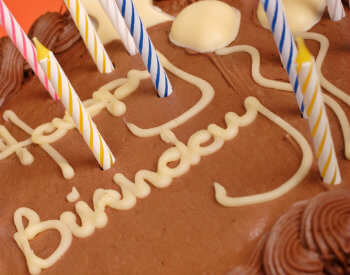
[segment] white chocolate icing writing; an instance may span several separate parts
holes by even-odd
[[[302,149],[303,155],[301,166],[292,178],[280,187],[273,191],[273,196],[269,196],[265,199],[259,198],[248,201],[243,197],[244,204],[250,204],[263,201],[283,195],[303,180],[311,166],[313,158],[311,148],[303,136],[294,128],[282,119],[268,110],[254,97],[248,97],[245,101],[246,114],[239,116],[231,111],[225,115],[226,129],[222,128],[215,124],[210,124],[206,130],[199,130],[189,138],[187,145],[178,140],[174,133],[169,128],[161,132],[161,138],[164,142],[174,145],[163,152],[158,161],[157,171],[141,170],[136,173],[134,183],[120,173],[114,175],[114,181],[121,189],[121,194],[116,190],[96,189],[93,195],[93,209],[85,201],[78,201],[74,206],[81,221],[81,225],[76,222],[77,217],[74,213],[69,211],[62,213],[59,220],[40,222],[39,216],[32,210],[27,208],[21,208],[16,211],[14,217],[16,226],[18,231],[15,235],[15,239],[25,255],[31,274],[38,274],[41,268],[46,268],[50,266],[61,257],[71,243],[71,235],[81,238],[88,237],[98,228],[103,228],[108,222],[108,217],[105,211],[107,206],[117,210],[126,210],[134,207],[138,198],[146,198],[151,192],[150,184],[158,188],[169,186],[174,178],[179,177],[188,172],[192,165],[197,165],[202,157],[212,154],[220,149],[226,141],[232,140],[238,134],[239,128],[248,126],[255,120],[259,112],[281,127],[295,139]],[[57,249],[50,257],[45,260],[38,258],[30,248],[28,241],[37,234],[51,228],[58,230],[61,235],[61,240]],[[230,198],[225,196],[223,187],[216,184],[215,188],[219,202],[230,204]],[[29,220],[29,224],[24,230],[22,222],[22,215]],[[170,168],[167,164],[178,161],[177,167]],[[212,139],[214,140],[208,145],[202,145]]]
[[[69,194],[68,193],[66,197],[67,201],[71,203],[77,201],[79,199],[80,195],[77,189],[75,188],[77,187],[73,187],[71,192]]]
[[[12,136],[4,126],[0,125],[0,151],[1,149],[0,155],[0,159],[1,159],[6,157],[14,152],[16,153],[22,165],[30,165],[34,160],[33,156],[32,155],[27,149],[23,147],[29,144],[30,140],[23,141],[22,143],[18,143],[16,139]]]
[[[47,152],[50,157],[56,162],[61,169],[65,179],[70,179],[74,177],[74,171],[65,158],[54,149],[51,145],[47,144],[44,144],[40,145],[43,150]],[[10,110],[6,110],[3,114],[3,119],[6,121],[10,121],[16,125],[18,127],[30,135],[35,131],[31,128],[25,123],[20,119],[17,116],[14,112]],[[26,144],[28,145],[32,143],[30,139],[29,138],[30,143]],[[34,162],[34,157],[33,160]]]
[[[325,0],[282,0],[288,24],[293,34],[295,32],[306,31],[310,29],[319,22],[323,14],[325,6]],[[267,29],[270,29],[267,19],[266,14],[260,2],[257,11],[257,16],[258,20],[263,27]]]
[[[72,234],[69,229],[67,225],[63,222],[59,220],[53,220],[41,221],[37,213],[31,209],[22,207],[22,208],[17,209],[14,215],[14,220],[17,231],[14,235],[15,240],[25,256],[29,271],[31,274],[35,275],[40,273],[42,269],[48,268],[58,261],[64,254],[68,249],[72,241]],[[57,248],[48,258],[44,259],[38,257],[30,247],[29,240],[33,239],[36,235],[49,229],[53,229],[57,230],[60,234],[61,239],[59,244]],[[26,218],[28,221],[28,225],[24,228],[23,222],[23,218]]]
[[[311,167],[313,159],[312,151],[307,141],[300,132],[299,132],[284,120],[279,117],[267,109],[261,104],[256,100],[251,100],[248,104],[252,106],[253,109],[259,112],[276,124],[289,134],[293,138],[296,140],[302,152],[302,160],[300,166],[295,174],[287,181],[277,188],[271,191],[259,194],[252,195],[234,198],[232,197],[228,197],[226,191],[224,187],[218,183],[214,183],[216,200],[222,205],[228,207],[235,207],[249,205],[269,201],[280,197],[288,192],[301,182],[305,177],[309,171]]]
[[[29,208],[19,208],[14,215],[17,232],[14,237],[25,256],[31,274],[38,274],[44,268],[48,268],[60,258],[70,246],[73,235],[80,238],[89,237],[96,229],[105,227],[109,221],[105,210],[107,206],[117,210],[126,210],[132,208],[136,203],[138,198],[145,198],[150,194],[152,185],[158,188],[163,188],[170,185],[173,179],[181,176],[190,170],[191,166],[199,163],[202,157],[212,154],[221,149],[225,142],[231,140],[238,134],[239,128],[248,126],[255,120],[259,112],[284,130],[297,141],[303,153],[301,165],[293,176],[279,187],[272,191],[261,194],[236,198],[227,197],[225,188],[218,183],[214,184],[217,199],[220,204],[227,206],[239,206],[267,201],[281,196],[300,183],[307,174],[312,164],[312,151],[304,137],[294,128],[285,121],[264,107],[257,99],[250,97],[245,100],[246,113],[240,116],[232,112],[225,114],[226,128],[222,128],[215,124],[211,124],[207,128],[194,133],[185,144],[179,140],[171,130],[187,121],[206,107],[211,101],[214,95],[214,90],[208,82],[187,73],[172,65],[163,55],[159,54],[160,59],[165,68],[180,78],[198,87],[202,93],[201,99],[190,109],[178,117],[162,125],[148,129],[143,129],[131,123],[126,123],[130,130],[137,136],[144,137],[159,135],[163,141],[173,145],[160,155],[156,172],[145,170],[138,171],[133,182],[120,173],[114,175],[113,180],[121,189],[121,193],[116,190],[96,189],[93,195],[93,205],[92,209],[85,201],[78,201],[75,205],[76,214],[70,211],[62,213],[59,220],[40,221],[38,214]],[[127,78],[118,79],[107,84],[94,93],[92,98],[83,102],[91,116],[95,116],[105,108],[114,116],[122,116],[126,110],[126,106],[121,100],[137,89],[141,80],[149,78],[148,72],[132,70],[128,73]],[[23,154],[24,147],[34,142],[44,147],[64,136],[68,130],[75,128],[70,118],[67,114],[61,119],[57,118],[48,123],[42,125],[33,130],[22,121],[11,118],[15,113],[7,113],[8,119],[32,136],[31,139],[20,142],[8,139],[8,135],[1,134],[0,139],[0,155],[14,153]],[[61,241],[56,251],[46,259],[38,258],[30,247],[29,240],[33,239],[36,235],[49,229],[57,229],[61,235]],[[239,46],[253,56],[253,69],[256,75],[252,77],[259,83],[269,86],[277,85],[279,90],[291,90],[290,84],[263,78],[259,71],[259,54],[254,47]],[[327,104],[336,110],[337,117],[343,119],[341,123],[342,129],[349,128],[349,124],[344,113],[333,99],[325,97]],[[27,228],[23,226],[22,217],[28,218],[29,222]],[[178,162],[175,168],[168,167],[170,162]],[[78,215],[82,223],[77,222]],[[115,88],[115,93],[109,92]],[[212,140],[210,144],[202,146]],[[349,132],[343,135],[350,136]]]
[[[275,89],[280,90],[292,91],[292,88],[290,83],[288,82],[284,82],[268,79],[262,76],[260,72],[260,54],[258,50],[254,47],[249,45],[239,45],[237,46],[233,46],[220,49],[216,50],[214,54],[221,55],[226,55],[234,53],[242,52],[246,52],[247,53],[251,56],[252,60],[252,69],[251,71],[253,80],[261,86]]]
[[[54,160],[60,167],[65,178],[70,180],[74,175],[74,170],[69,164],[50,144],[65,136],[68,131],[75,128],[73,121],[66,111],[64,118],[55,118],[50,122],[40,125],[34,130],[17,117],[13,111],[8,110],[4,114],[4,119],[12,122],[17,126],[32,136],[28,139],[19,143],[5,133],[6,128],[2,126],[4,134],[0,136],[4,140],[8,143],[6,147],[2,140],[0,151],[0,160],[5,158],[15,152],[19,155],[22,163],[27,152],[24,147],[34,143],[40,145]],[[124,114],[126,110],[126,106],[120,100],[128,96],[138,88],[141,80],[149,78],[149,71],[130,70],[127,75],[127,78],[123,78],[115,80],[101,87],[98,91],[94,92],[92,98],[84,101],[83,103],[91,117],[97,116],[105,107],[113,116],[120,116]],[[213,88],[206,81],[196,78],[192,79],[189,74],[177,68],[169,62],[160,54],[161,60],[165,62],[164,67],[180,78],[204,89],[204,95],[199,103],[205,106],[195,106],[190,110],[190,114],[186,114],[178,119],[180,123],[190,119],[190,115],[193,115],[201,111],[211,100],[214,94]],[[109,90],[115,90],[113,95]]]
[[[60,167],[65,178],[70,180],[74,175],[74,171],[65,159],[55,151],[56,153],[50,153],[44,149],[48,145],[56,141],[65,136],[68,131],[75,128],[75,126],[70,115],[66,112],[63,118],[55,118],[50,122],[40,125],[36,129],[32,129],[22,121],[12,112],[7,111],[7,115],[12,114],[10,120],[24,131],[31,135],[31,140],[27,140],[24,144],[13,144],[6,150],[0,153],[0,160],[15,152],[16,149],[35,143],[41,146],[55,161]],[[138,88],[140,81],[149,78],[149,73],[145,71],[132,70],[127,73],[127,78],[123,78],[112,81],[94,92],[92,98],[84,101],[83,103],[91,117],[97,116],[105,107],[113,116],[120,116],[124,114],[126,110],[126,106],[120,100],[128,96]],[[199,88],[202,93],[201,99],[190,109],[178,117],[158,127],[144,130],[131,123],[126,123],[131,132],[138,136],[151,136],[159,134],[162,130],[174,128],[190,119],[205,108],[211,101],[214,95],[214,90],[210,84],[202,79],[186,73],[169,62],[162,54],[158,52],[160,60],[166,69],[181,79]],[[49,151],[55,150],[50,146]],[[115,89],[113,94],[109,91]]]
[[[195,50],[199,52],[211,52],[228,45],[236,38],[239,29],[241,16],[240,11],[221,1],[212,0],[210,1],[209,0],[196,2],[184,8],[177,16],[172,25],[169,37],[171,42],[179,46]]]
[[[240,45],[238,46],[227,47],[214,52],[218,55],[226,55],[243,51],[248,53],[252,58],[252,77],[260,86],[286,91],[293,91],[289,82],[285,82],[268,79],[262,76],[259,69],[260,65],[260,55],[257,49],[249,45]],[[322,87],[345,103],[350,106],[350,96],[329,82],[322,74],[322,65],[329,47],[329,42],[327,38],[321,34],[305,32],[302,32],[297,34],[301,36],[305,39],[310,39],[315,40],[320,43],[320,49],[316,59],[316,66]],[[325,102],[333,111],[336,115],[340,123],[342,130],[344,139],[345,155],[346,159],[350,159],[350,127],[349,122],[344,112],[339,104],[330,97],[323,93]]]
[[[176,118],[166,123],[159,126],[147,129],[143,129],[132,123],[126,122],[126,125],[133,134],[139,137],[148,137],[158,135],[166,129],[172,129],[184,123],[200,112],[210,103],[213,98],[215,92],[213,88],[209,83],[202,79],[194,76],[176,67],[167,60],[162,54],[158,52],[158,55],[162,64],[163,64],[166,69],[178,77],[191,84],[199,88],[202,93],[200,100],[191,108],[187,111]]]

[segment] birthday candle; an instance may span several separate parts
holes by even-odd
[[[334,21],[338,21],[345,17],[345,13],[341,0],[326,0],[327,7],[330,18]],[[350,5],[350,2],[349,3]]]
[[[58,96],[60,97],[65,108],[72,118],[77,128],[83,136],[84,140],[89,146],[100,166],[104,170],[108,169],[115,163],[115,159],[111,152],[85,108],[58,62],[52,52],[47,49],[34,37],[34,42],[38,52],[38,57],[39,63],[43,70],[46,72],[48,77],[58,92]]]
[[[99,38],[97,33],[84,7],[79,0],[64,0],[64,1],[82,37],[84,42],[87,47],[90,54],[97,66],[99,71],[102,73],[111,73],[114,69],[113,65],[102,43]]]
[[[28,63],[41,82],[49,93],[52,98],[56,100],[59,99],[52,85],[41,68],[38,64],[37,59],[37,53],[35,48],[33,44],[27,36],[17,21],[2,0],[0,0],[0,22],[1,26],[5,29],[9,37],[13,42],[24,58]]]
[[[138,48],[141,55],[144,63],[148,71],[150,72],[151,78],[158,92],[159,97],[165,97],[169,96],[172,92],[172,87],[167,75],[164,69],[159,60],[158,56],[149,36],[134,5],[132,0],[115,0],[118,7],[133,38],[135,43]]]
[[[288,25],[285,14],[283,6],[281,0],[260,0],[263,6],[274,37],[275,42],[280,54],[283,66],[287,72],[296,97],[299,108],[302,114],[304,114],[303,96],[300,89],[295,64],[295,58],[297,53],[297,49],[291,32]]]
[[[137,52],[137,48],[133,39],[125,23],[124,19],[121,14],[114,0],[99,0],[99,1],[105,12],[107,16],[108,16],[117,32],[119,34],[120,38],[130,55],[135,55]]]
[[[308,119],[309,128],[310,128],[319,169],[323,181],[328,184],[339,184],[341,181],[341,177],[332,138],[328,119],[323,99],[322,92],[317,73],[316,72],[314,59],[303,42],[302,38],[298,38],[297,42],[299,47],[298,54],[296,60],[298,76],[300,81],[301,88],[304,98],[305,109]]]

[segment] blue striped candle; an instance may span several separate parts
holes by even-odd
[[[118,7],[133,38],[135,43],[138,48],[141,55],[144,63],[151,76],[151,78],[157,90],[160,97],[165,97],[169,96],[172,92],[172,87],[167,75],[164,69],[159,60],[159,58],[148,34],[134,5],[132,0],[115,0]]]
[[[285,14],[283,6],[281,0],[260,0],[263,6],[269,22],[274,38],[275,42],[280,54],[283,66],[287,72],[296,97],[299,108],[302,114],[304,114],[304,110],[303,97],[298,80],[297,69],[296,71],[295,61],[297,54],[297,50],[296,45],[291,32],[288,25]]]

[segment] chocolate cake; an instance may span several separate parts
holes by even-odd
[[[306,119],[301,117],[294,94],[283,84],[276,89],[259,85],[252,76],[252,57],[245,51],[225,55],[219,52],[204,52],[175,45],[169,38],[173,22],[167,21],[148,28],[148,32],[160,56],[175,91],[168,97],[160,99],[139,55],[130,56],[119,39],[108,43],[105,47],[116,69],[107,75],[99,73],[71,19],[68,14],[48,13],[37,19],[28,34],[53,51],[82,101],[87,100],[86,105],[101,104],[101,110],[90,111],[99,130],[118,160],[107,172],[100,169],[77,129],[66,130],[58,140],[51,144],[33,144],[31,134],[40,132],[38,127],[51,121],[70,123],[63,119],[65,112],[62,103],[53,101],[8,38],[2,38],[0,45],[0,101],[0,187],[0,274],[249,274],[349,274],[350,258],[350,178],[349,161],[350,65],[349,8],[345,7],[346,17],[338,22],[331,21],[326,10],[320,21],[303,37],[315,58],[328,45],[321,37],[309,35],[316,32],[330,41],[321,69],[325,80],[321,80],[342,180],[341,185],[323,185],[315,159],[311,154],[312,138]],[[287,83],[288,77],[282,66],[271,31],[262,27],[257,18],[258,1],[226,0],[227,4],[240,11],[240,26],[234,41],[228,46],[249,45],[260,52],[260,73],[264,78]],[[295,176],[304,162],[310,163],[299,183],[276,199],[231,206],[232,198],[255,195],[274,190]],[[159,126],[178,117],[201,101],[205,88],[212,97],[202,110],[181,125],[144,137],[137,136],[136,127],[146,129]],[[174,17],[186,6],[197,1],[163,0],[153,3]],[[221,129],[228,137],[220,139],[209,134],[214,129]],[[98,96],[105,90],[115,98],[103,103]],[[280,125],[287,125],[301,133],[302,141],[295,139],[295,131],[288,132]],[[245,115],[248,109],[252,118],[244,124],[237,117]],[[128,83],[136,78],[141,79],[130,93]],[[113,104],[125,104],[125,112],[116,112]],[[239,120],[237,132],[224,131]],[[49,128],[40,135],[49,135],[58,128]],[[61,155],[56,162],[50,156],[54,151]],[[23,147],[12,147],[22,141]],[[3,157],[11,148],[13,153]]]

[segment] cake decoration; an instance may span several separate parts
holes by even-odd
[[[245,106],[247,110],[246,116],[247,116],[246,120],[251,120],[250,116],[255,118],[258,111],[267,118],[276,124],[290,135],[298,144],[302,152],[302,160],[299,168],[293,176],[287,181],[275,189],[264,193],[239,197],[231,197],[227,196],[226,189],[220,184],[216,182],[214,183],[216,200],[222,205],[228,207],[236,207],[260,203],[270,201],[278,198],[287,193],[301,182],[307,175],[312,165],[313,157],[311,149],[304,136],[284,120],[277,116],[262,105],[256,98],[248,97],[245,101]],[[233,116],[229,121],[234,121],[238,119]],[[241,124],[245,126],[245,122]],[[229,119],[226,117],[225,121]]]
[[[316,158],[318,162],[319,170],[323,181],[328,184],[338,184],[341,182],[341,178],[339,168],[329,124],[328,118],[323,100],[321,88],[317,74],[314,65],[314,60],[301,37],[297,39],[298,45],[298,53],[296,60],[298,76],[302,90],[308,123],[312,134],[314,147],[316,154]]]
[[[350,196],[348,190],[341,189],[325,192],[320,194],[307,201],[300,201],[291,206],[288,211],[281,216],[275,223],[266,235],[261,238],[248,260],[245,264],[237,266],[228,273],[230,275],[246,275],[274,274],[278,275],[293,274],[347,274],[349,270],[349,266],[346,259],[349,257],[349,234]]]
[[[281,0],[260,0],[263,6],[266,13],[271,30],[273,34],[276,45],[280,54],[281,59],[283,66],[287,72],[295,94],[300,111],[304,115],[303,95],[302,95],[299,84],[295,64],[295,60],[297,52],[297,49],[285,15],[283,5]]]
[[[175,75],[200,89],[202,95],[200,99],[197,103],[184,113],[177,117],[159,126],[154,127],[147,129],[143,129],[132,123],[126,121],[126,125],[133,134],[139,137],[149,137],[154,136],[159,134],[166,129],[170,130],[184,123],[200,112],[210,103],[214,96],[215,91],[214,91],[212,86],[207,82],[186,72],[185,72],[171,64],[162,54],[158,52],[158,54],[162,64],[164,65],[166,69]]]
[[[28,151],[25,147],[27,143],[30,144],[33,142],[30,138],[24,141],[25,143],[22,142],[18,143],[12,143],[7,140],[2,133],[1,137],[9,144],[6,146],[3,145],[3,148],[0,148],[2,152],[0,154],[0,160],[6,157],[4,154],[7,150],[11,155],[15,149],[15,148],[19,148],[20,152],[21,152],[18,156],[20,160],[22,165],[28,165],[33,163],[34,159],[32,155]],[[70,179],[74,177],[74,172],[73,168],[69,165],[68,161],[56,150],[49,144],[38,144],[56,163],[60,168],[65,179]],[[10,110],[6,110],[3,114],[3,119],[8,122],[12,122],[14,124],[29,135],[31,135],[34,133],[34,129],[33,129],[28,125],[20,119],[18,117],[14,112]],[[3,125],[4,129],[6,129]],[[26,155],[30,154],[30,156]],[[12,140],[15,141],[15,139]]]
[[[283,5],[287,21],[289,26],[292,33],[307,31],[319,22],[324,12],[325,6],[325,1],[315,0],[282,0]],[[263,7],[260,2],[257,9],[257,17],[260,24],[267,29],[271,29],[267,19],[266,14]]]
[[[14,238],[25,257],[30,274],[36,275],[41,273],[42,269],[50,267],[62,257],[70,246],[72,241],[72,235],[67,225],[59,220],[54,220],[40,221],[40,218],[35,211],[27,208],[18,208],[14,215],[14,220],[17,231],[14,235]],[[60,241],[58,246],[54,252],[50,256],[45,259],[37,256],[31,248],[29,242],[32,239],[40,233],[47,230],[56,230],[60,235]],[[23,224],[23,218],[27,219],[28,223],[26,227]]]
[[[115,159],[111,151],[106,143],[86,110],[68,79],[52,52],[47,49],[35,38],[33,38],[38,54],[38,59],[42,68],[46,73],[56,89],[59,97],[60,97],[65,108],[73,120],[75,125],[82,135],[85,141],[89,146],[100,166],[103,170],[107,170],[114,164]]]
[[[186,7],[179,13],[174,21],[169,35],[170,41],[176,45],[200,52],[211,52],[229,45],[237,36],[239,28],[241,15],[239,10],[236,9],[221,1],[200,1]]]
[[[21,164],[27,166],[25,165],[30,165],[34,160],[33,156],[30,153],[26,148],[22,148],[28,143],[28,140],[25,141],[21,143],[18,143],[17,141],[9,132],[3,125],[0,125],[0,138],[1,136],[0,145],[0,149],[1,151],[0,155],[0,159],[8,156],[12,153],[15,152],[20,160]],[[12,151],[8,150],[6,143],[7,145],[13,147]]]
[[[85,9],[80,0],[63,0],[74,21],[88,50],[96,65],[100,73],[109,73],[113,71],[114,67],[94,27]]]
[[[256,83],[264,87],[285,91],[294,91],[289,83],[268,79],[262,76],[259,71],[260,61],[260,55],[257,49],[249,45],[239,45],[237,46],[232,46],[216,50],[214,54],[221,56],[241,52],[245,52],[250,54],[252,58],[252,67],[251,74]],[[317,73],[320,79],[320,83],[322,87],[349,106],[350,106],[350,96],[327,80],[322,73],[322,65],[328,51],[329,46],[329,42],[327,38],[321,34],[310,32],[303,32],[296,34],[303,38],[316,41],[321,45],[315,63]],[[350,128],[349,121],[342,108],[335,100],[326,94],[323,93],[323,97],[324,101],[332,110],[336,115],[342,129],[344,140],[344,151],[346,159],[350,160]],[[226,68],[223,64],[223,68],[218,67],[229,84],[234,87],[231,80],[233,73],[229,71],[225,73]]]
[[[144,198],[148,196],[151,190],[149,184],[153,185],[158,188],[163,188],[169,186],[174,178],[182,176],[189,171],[190,167],[199,163],[201,157],[212,154],[220,149],[225,141],[232,140],[238,133],[239,127],[246,127],[256,119],[258,111],[289,133],[298,143],[303,153],[303,157],[300,168],[292,178],[280,187],[272,191],[262,194],[238,198],[227,198],[222,186],[215,184],[216,198],[224,206],[240,206],[263,202],[278,198],[293,188],[302,181],[309,171],[313,158],[311,149],[305,138],[293,127],[267,109],[254,97],[248,97],[245,101],[246,114],[240,116],[232,112],[226,114],[225,119],[228,128],[224,129],[215,124],[210,124],[206,130],[199,130],[190,137],[186,145],[178,140],[174,133],[169,130],[164,130],[159,137],[165,142],[174,145],[162,153],[158,160],[157,173],[146,170],[141,170],[136,173],[134,183],[129,180],[121,173],[115,174],[113,178],[115,182],[121,189],[121,194],[117,190],[97,188],[93,195],[93,209],[85,201],[80,201],[75,204],[75,210],[81,221],[81,226],[76,222],[77,216],[73,212],[67,211],[61,214],[60,220],[51,220],[40,222],[40,218],[34,210],[23,207],[17,210],[14,217],[17,229],[15,236],[16,241],[26,257],[28,266],[31,274],[38,274],[42,268],[46,268],[55,263],[66,251],[70,245],[72,235],[83,239],[93,234],[95,230],[105,227],[108,222],[108,217],[105,211],[106,206],[118,210],[127,210],[134,207],[138,198]],[[57,229],[61,234],[61,242],[56,251],[44,262],[33,260],[38,258],[30,248],[28,241],[32,239],[38,234],[49,229]],[[23,229],[22,215],[30,221],[27,227]],[[176,167],[168,167],[169,162],[179,162]],[[213,137],[213,142],[205,146],[201,145],[211,140]],[[65,228],[69,228],[69,234]]]
[[[45,88],[53,99],[57,100],[58,97],[52,85],[38,64],[36,56],[36,50],[33,44],[29,39],[23,30],[5,4],[2,0],[0,0],[0,12],[1,20],[0,20],[2,28],[5,29],[8,35],[27,62],[38,77]]]
[[[247,22],[247,14],[255,17],[256,5],[243,1],[237,5],[242,13],[242,28],[247,24],[248,32],[240,32],[237,40],[241,45],[222,48],[209,53],[197,53],[176,47],[168,41],[171,21],[148,30],[159,48],[159,59],[179,91],[153,114],[165,116],[155,122],[140,117],[138,111],[146,101],[151,109],[160,105],[151,93],[153,87],[147,70],[138,70],[144,66],[138,56],[130,56],[124,51],[123,44],[115,41],[106,47],[112,59],[126,65],[121,72],[115,71],[110,75],[91,73],[85,65],[90,64],[82,42],[76,43],[68,54],[59,56],[72,74],[72,81],[84,81],[81,92],[87,112],[93,116],[116,128],[108,133],[115,146],[122,140],[119,150],[123,163],[105,173],[87,162],[78,167],[77,177],[71,181],[72,185],[61,184],[64,179],[47,177],[47,169],[40,171],[46,177],[44,182],[33,167],[20,169],[33,177],[28,181],[20,176],[12,185],[5,185],[3,198],[9,194],[13,194],[25,184],[30,193],[45,195],[46,199],[31,198],[28,193],[19,192],[17,198],[0,205],[5,226],[0,227],[0,239],[11,248],[0,265],[0,273],[27,273],[21,251],[31,274],[89,272],[108,274],[149,273],[199,273],[226,274],[230,268],[238,267],[229,274],[287,274],[310,273],[348,274],[349,206],[348,190],[325,192],[325,196],[317,196],[318,203],[299,202],[269,230],[270,226],[292,202],[311,197],[329,187],[321,185],[309,143],[313,139],[307,130],[307,122],[298,116],[298,111],[289,101],[296,100],[290,95],[279,91],[293,91],[292,86],[280,79],[285,79],[277,54],[271,54],[272,39],[256,39],[267,44],[257,46],[251,37],[260,28],[256,22]],[[61,168],[66,179],[73,177],[78,154],[65,152],[61,144],[74,143],[74,149],[80,144],[65,133],[76,127],[69,113],[48,111],[51,122],[36,126],[43,122],[37,115],[28,118],[28,110],[20,108],[10,100],[6,108],[14,108],[3,112],[3,119],[19,127],[15,130],[8,122],[0,127],[0,160],[0,172],[5,171],[5,181],[12,182],[4,167],[14,175],[14,158],[6,158],[15,152],[22,164],[27,165],[36,161],[38,166],[43,165],[47,157],[38,153],[39,146],[47,152]],[[343,102],[324,94],[325,103],[334,111],[329,114],[331,123],[338,117],[343,133],[346,153],[349,157],[350,128]],[[325,36],[314,33],[300,33],[305,39],[313,40],[310,44],[314,53],[320,48],[315,63],[316,70],[320,72],[330,44]],[[320,74],[320,83],[347,104],[348,95],[339,88],[348,89],[326,70],[325,74],[338,88]],[[22,85],[24,96],[37,95],[38,89],[32,83]],[[342,151],[340,126],[334,124],[336,152]],[[81,191],[83,200],[68,204],[65,199],[76,191],[75,186]],[[332,44],[326,65],[333,64],[328,61],[343,43],[337,43],[335,48]],[[340,157],[339,161],[344,179],[348,178],[344,158]],[[269,164],[273,164],[271,177],[254,176],[269,169]],[[249,253],[251,259],[243,266],[236,267]],[[73,166],[51,146],[59,147]],[[231,186],[226,189],[219,184],[210,185],[214,180]],[[182,254],[173,261],[172,253],[181,250]],[[228,56],[239,52],[246,52],[249,56]],[[85,81],[86,76],[96,76],[95,81]],[[79,71],[66,60],[79,64]],[[256,171],[247,174],[248,169],[256,165]],[[266,157],[272,152],[271,159],[277,161],[279,166]],[[136,157],[130,157],[130,147],[135,152]],[[232,69],[231,59],[240,70]],[[258,87],[254,81],[261,85],[278,91]],[[24,136],[17,130],[24,130],[30,137]],[[262,234],[257,248],[250,252]],[[137,199],[148,198],[136,206]],[[266,201],[270,203],[240,207]],[[10,220],[14,212],[15,229]],[[249,73],[252,57],[252,82]],[[169,109],[163,106],[174,106],[176,113]],[[45,107],[56,103],[46,100]],[[142,128],[126,121],[136,121]],[[284,194],[282,200],[270,201]],[[233,86],[241,81],[239,90]],[[348,188],[348,183],[344,180],[342,186]],[[160,191],[152,187],[169,188]],[[211,60],[217,68],[209,67]],[[196,256],[187,261],[187,257],[192,254]],[[236,72],[238,77],[232,81],[232,77]],[[78,77],[82,70],[86,75]]]
[[[71,192],[69,194],[68,193],[66,198],[68,202],[72,203],[78,200],[80,196],[80,195],[76,187],[73,187]]]
[[[99,0],[98,2],[100,3],[103,8],[104,11],[112,23],[114,28],[117,32],[126,49],[129,53],[131,55],[135,55],[138,51],[134,41],[125,23],[124,19],[121,14],[114,0]],[[96,18],[101,18],[107,17],[102,15]]]
[[[116,3],[119,9],[132,36],[141,56],[144,63],[158,92],[158,97],[166,97],[170,95],[173,90],[172,86],[164,69],[161,63],[151,40],[133,3],[133,0],[116,0]]]

